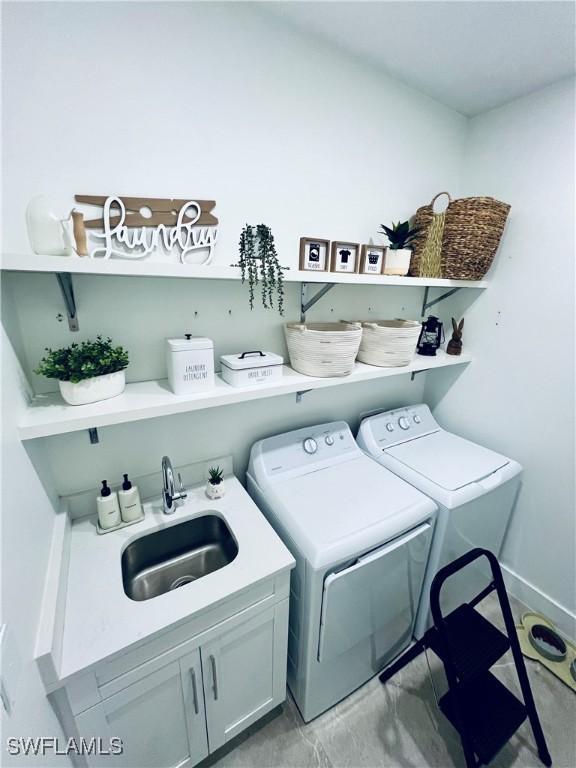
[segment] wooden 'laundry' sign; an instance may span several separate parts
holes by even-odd
[[[203,264],[211,260],[213,247],[216,243],[218,218],[211,213],[216,201],[112,196],[75,195],[75,202],[103,207],[102,217],[84,220],[85,229],[104,231],[92,233],[92,237],[104,240],[103,246],[91,251],[90,256],[94,258],[144,258],[161,246],[168,252],[177,247],[180,251],[180,260],[185,263],[187,254],[193,251],[206,250],[208,254]]]

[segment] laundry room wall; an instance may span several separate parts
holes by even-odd
[[[443,425],[518,460],[525,467],[523,485],[505,541],[504,562],[509,570],[511,590],[532,607],[544,611],[574,637],[576,628],[576,524],[574,486],[574,213],[574,80],[569,79],[471,120],[463,178],[463,194],[489,194],[511,204],[511,211],[501,247],[490,276],[490,286],[471,306],[460,292],[452,308],[465,318],[464,347],[473,350],[475,361],[455,380],[440,373],[427,379],[425,397]]]
[[[2,648],[3,687],[11,705],[10,716],[2,710],[2,766],[49,766],[63,763],[51,753],[36,756],[12,755],[7,739],[26,738],[42,735],[63,739],[59,724],[45,697],[45,692],[34,658],[38,619],[43,594],[54,520],[54,508],[33,467],[30,456],[18,439],[17,426],[19,415],[25,405],[27,384],[5,334],[2,329],[0,343],[2,359],[2,402],[1,497],[2,519],[1,531],[2,581],[2,623],[6,625],[6,638]]]
[[[74,193],[116,194],[215,198],[220,225],[215,261],[226,266],[237,259],[237,239],[245,221],[271,225],[283,265],[296,268],[301,235],[378,242],[379,223],[406,217],[441,188],[458,191],[466,125],[464,117],[319,40],[295,30],[264,10],[245,3],[120,3],[7,3],[4,22],[5,79],[4,176],[4,251],[29,253],[23,215],[29,198],[41,192],[51,196],[65,215],[72,205]],[[215,339],[216,355],[255,347],[285,352],[281,317],[257,307],[250,313],[246,289],[237,282],[79,276],[74,280],[81,332],[73,334],[57,318],[63,307],[53,275],[12,274],[5,276],[5,290],[15,299],[4,310],[4,322],[20,361],[36,392],[54,389],[54,384],[32,374],[45,346],[60,346],[104,332],[130,351],[129,381],[164,376],[163,339],[189,331]],[[100,445],[90,446],[85,432],[40,441],[36,463],[41,473],[51,471],[60,494],[92,487],[104,476],[116,481],[125,470],[136,473],[156,470],[164,452],[177,464],[227,452],[234,453],[237,473],[242,477],[252,441],[265,435],[325,420],[345,418],[355,424],[361,411],[421,401],[425,376],[409,377],[309,393],[298,406],[291,396],[100,430]],[[309,313],[309,319],[419,317],[423,290],[337,286]],[[287,285],[285,320],[299,319],[299,285]]]

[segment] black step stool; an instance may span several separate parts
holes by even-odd
[[[467,768],[488,765],[528,716],[541,760],[546,767],[552,764],[535,705],[499,563],[493,553],[485,549],[475,548],[441,569],[432,582],[430,593],[430,603],[434,626],[402,656],[382,672],[379,679],[384,683],[427,648],[432,649],[444,664],[449,690],[438,702],[440,709],[459,733]],[[447,616],[443,616],[440,607],[440,593],[445,580],[480,557],[488,558],[492,574],[492,582],[468,603],[464,603]],[[506,653],[511,648],[524,702],[524,704],[489,671],[491,666]],[[495,589],[497,594],[506,629],[505,635],[473,608]]]

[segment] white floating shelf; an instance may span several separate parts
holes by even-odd
[[[31,439],[194,411],[282,395],[350,384],[469,363],[471,355],[450,356],[440,350],[436,357],[415,357],[410,365],[399,368],[380,368],[356,362],[354,372],[347,377],[321,378],[305,376],[284,365],[284,377],[276,382],[240,388],[231,387],[217,375],[215,389],[194,395],[176,396],[169,389],[167,379],[128,384],[123,395],[102,402],[81,406],[67,406],[57,393],[36,397],[27,410],[19,426],[19,435],[22,440]]]
[[[5,271],[48,273],[67,272],[73,274],[82,274],[141,277],[192,278],[239,280],[241,275],[240,268],[215,264],[209,265],[184,265],[179,263],[157,262],[148,260],[134,261],[119,259],[92,259],[88,257],[81,258],[76,256],[64,257],[27,254],[3,254],[1,269]],[[471,288],[487,288],[488,280],[476,281],[407,277],[379,276],[293,270],[286,270],[284,278],[286,282],[353,284],[424,287]]]

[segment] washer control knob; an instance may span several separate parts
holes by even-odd
[[[399,425],[401,429],[405,430],[409,429],[409,422],[407,418],[403,416],[398,419],[398,425]]]
[[[393,424],[390,422],[389,421],[386,425],[386,427],[387,431],[392,432],[393,432],[395,428]]]
[[[317,441],[312,438],[306,438],[303,443],[303,447],[305,452],[309,454],[314,454],[318,450]]]
[[[325,437],[325,441],[326,445],[330,446],[334,445],[334,439],[333,435],[328,435]]]
[[[414,423],[419,424],[421,423],[421,417],[417,414],[416,413],[413,417]]]

